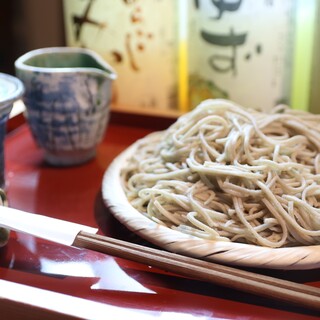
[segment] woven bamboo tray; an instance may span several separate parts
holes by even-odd
[[[118,220],[130,230],[150,242],[169,251],[214,262],[246,267],[252,267],[276,269],[296,270],[320,268],[320,245],[312,246],[304,246],[285,248],[271,248],[240,243],[206,240],[185,234],[180,232],[158,224],[143,215],[130,205],[128,201],[121,185],[120,175],[121,169],[125,167],[130,156],[134,153],[139,142],[137,141],[118,156],[113,161],[105,173],[102,182],[102,195],[106,205],[117,220]],[[153,134],[143,139],[152,139],[156,138],[157,134]]]

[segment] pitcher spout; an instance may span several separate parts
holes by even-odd
[[[101,56],[90,50],[86,50],[89,52],[87,52],[88,56],[90,56],[95,60],[96,64],[96,66],[89,67],[95,69],[96,72],[101,73],[102,73],[102,76],[111,80],[115,80],[117,77],[117,75],[115,71]]]
[[[22,70],[32,72],[55,73],[73,73],[78,72],[97,73],[106,78],[114,80],[118,77],[115,71],[102,57],[92,50],[84,48],[72,47],[50,47],[48,48],[44,48],[33,50],[23,55],[15,61],[16,70]]]

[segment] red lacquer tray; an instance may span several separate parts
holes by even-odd
[[[60,319],[89,318],[88,313],[93,320],[104,310],[104,318],[127,319],[131,316],[144,318],[179,319],[240,319],[318,319],[317,314],[313,311],[262,298],[192,279],[178,276],[155,268],[91,251],[62,246],[19,233],[11,232],[10,240],[6,247],[0,249],[0,283],[8,290],[16,289],[16,294],[2,298],[6,293],[0,294],[0,313],[7,319],[36,319]],[[104,140],[100,145],[95,159],[83,165],[69,168],[57,168],[46,165],[43,161],[43,153],[34,143],[28,127],[23,125],[9,134],[6,139],[5,146],[7,193],[11,207],[84,224],[99,228],[101,233],[118,238],[151,246],[113,218],[104,205],[101,194],[101,185],[104,173],[112,160],[130,145],[151,131],[144,128],[110,124]],[[253,269],[256,272],[320,287],[320,270],[292,271]],[[21,292],[25,292],[27,296],[21,297]]]

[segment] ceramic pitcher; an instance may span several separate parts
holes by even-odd
[[[26,106],[26,111],[25,115],[35,140],[40,147],[44,149],[44,158],[50,164],[59,166],[80,164],[89,160],[95,156],[97,146],[104,136],[109,118],[112,82],[116,79],[116,73],[104,59],[91,50],[82,48],[62,47],[55,47],[51,48],[43,48],[28,52],[16,60],[15,65],[17,77],[21,79],[25,87],[25,93],[23,99]]]

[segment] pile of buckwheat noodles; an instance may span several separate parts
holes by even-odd
[[[121,173],[125,191],[131,205],[140,212],[158,223],[191,235],[202,238],[223,241],[232,241],[274,247],[320,244],[320,116],[291,110],[284,106],[278,106],[269,114],[243,108],[224,100],[206,100],[194,110],[182,116],[170,127],[156,136],[149,136],[139,141],[137,148]]]

